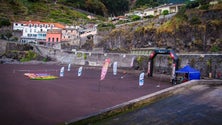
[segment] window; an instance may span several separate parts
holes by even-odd
[[[41,32],[44,30],[40,29]]]
[[[56,42],[58,42],[58,38],[56,38]]]
[[[19,24],[16,23],[15,25],[17,26]]]
[[[48,42],[50,42],[50,40],[52,39],[48,38]]]
[[[32,31],[32,29],[30,29],[30,34]]]
[[[54,42],[54,38],[52,38],[52,42]]]
[[[52,23],[50,27],[53,28],[54,26]]]

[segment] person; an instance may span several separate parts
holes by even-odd
[[[188,73],[185,73],[183,77],[182,83],[183,82],[189,81],[188,80]]]

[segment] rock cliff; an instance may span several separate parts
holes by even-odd
[[[163,18],[154,18],[147,21],[143,21],[131,24],[118,27],[105,33],[101,30],[98,34],[100,37],[103,36],[102,42],[96,45],[100,47],[104,47],[106,51],[128,51],[132,48],[143,48],[150,47],[171,48],[178,52],[221,52],[222,50],[222,3],[215,6],[211,6],[208,10],[193,9],[185,11],[182,15],[178,14],[171,19]]]

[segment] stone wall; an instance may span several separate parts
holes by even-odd
[[[104,61],[106,58],[110,58],[111,62],[110,66],[111,66],[113,62],[117,61],[118,63],[118,67],[135,69],[144,70],[146,73],[147,67],[148,55],[137,55],[131,54],[109,53],[102,53],[84,52],[80,51],[72,52],[65,51],[57,49],[49,48],[45,47],[41,47],[37,46],[39,47],[34,47],[34,50],[37,50],[36,48],[38,48],[38,52],[42,52],[40,53],[44,56],[48,56],[57,60],[58,62],[67,64],[72,63],[70,64],[81,65],[98,66],[102,66]],[[179,58],[179,68],[181,68],[188,64],[192,66],[192,67],[201,71],[201,77],[208,77],[210,72],[213,79],[214,78],[222,78],[221,73],[222,75],[222,54],[178,54]],[[154,61],[154,73],[159,73],[169,75],[171,74],[172,66],[172,59],[168,56],[170,55],[157,55]],[[135,57],[134,61],[134,65],[132,68],[131,65],[130,66],[133,57]],[[143,58],[142,62],[141,62],[136,61],[141,57]],[[140,69],[135,67],[140,66]]]
[[[6,51],[7,41],[3,40],[0,40],[0,56],[4,54]]]
[[[133,71],[135,70],[147,72],[147,67],[148,55],[144,54],[131,54],[111,53],[89,52],[77,51],[73,52],[41,46],[34,46],[33,49],[38,53],[43,56],[47,57],[47,56],[52,58],[61,63],[67,64],[71,63],[72,64],[78,65],[97,66],[102,66],[106,58],[110,58],[111,60],[110,66],[111,66],[113,62],[117,61],[118,63],[118,67],[132,69]],[[209,75],[213,78],[222,78],[222,54],[178,54],[179,58],[179,68],[181,68],[188,64],[192,66],[193,68],[198,69],[201,73],[201,77],[209,77]],[[157,55],[154,60],[154,73],[156,74],[160,74],[171,75],[172,69],[172,59],[168,56],[170,55]],[[29,46],[19,45],[16,43],[9,43],[1,40],[0,45],[0,54],[3,55],[7,50],[22,49],[28,49],[33,48]],[[134,56],[134,63],[133,67],[131,67],[131,63]]]

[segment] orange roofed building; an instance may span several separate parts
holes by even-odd
[[[62,38],[62,32],[61,31],[63,30],[59,29],[54,29],[47,31],[46,38],[46,45],[53,45],[57,43],[60,43]]]

